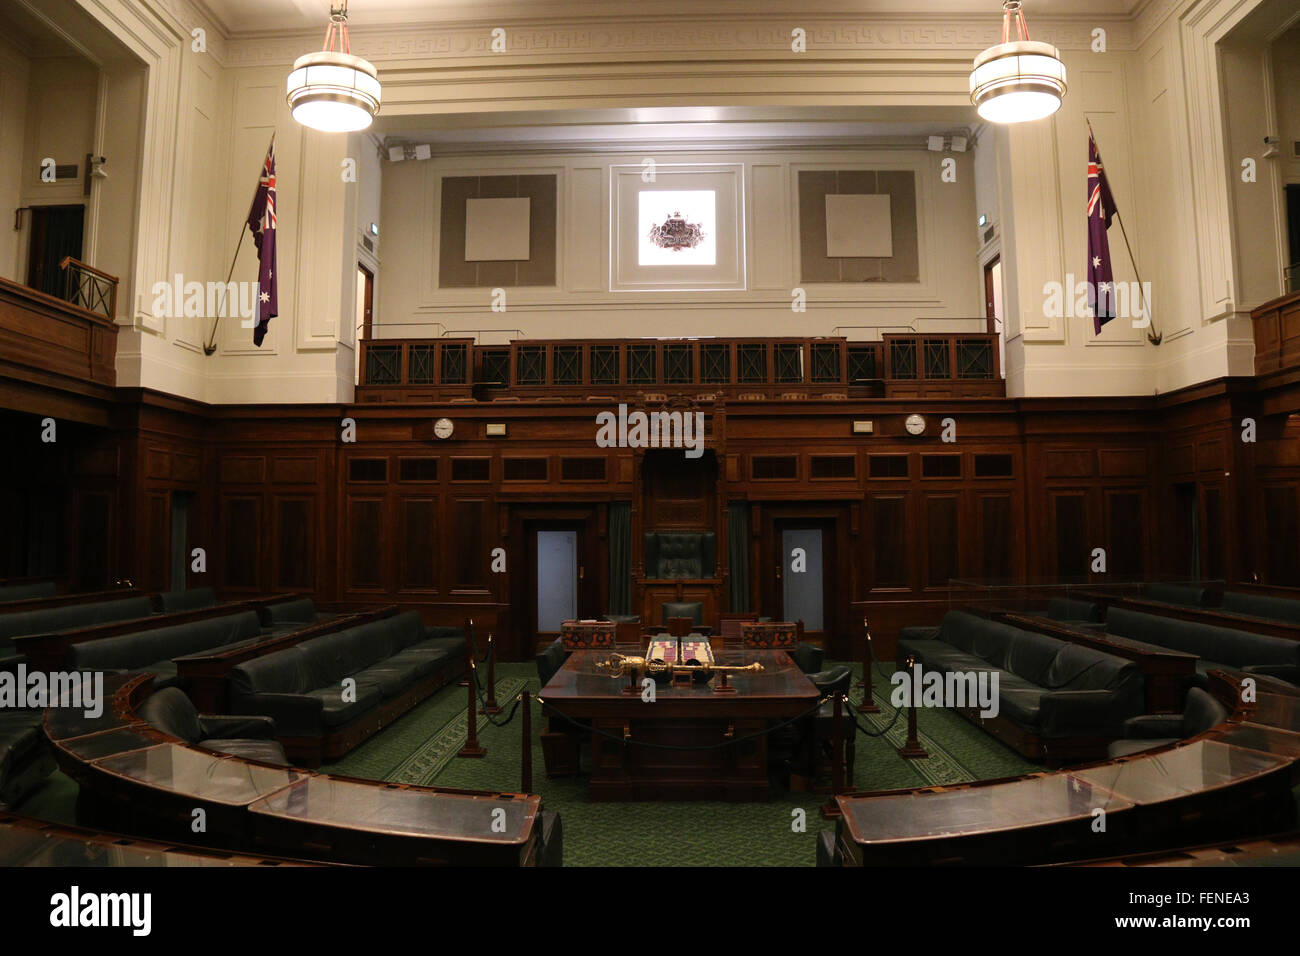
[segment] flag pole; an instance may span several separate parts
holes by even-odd
[[[1154,323],[1149,301],[1144,302],[1143,285],[1134,254],[1131,247],[1121,215],[1116,207],[1113,215],[1119,222],[1123,239],[1137,280],[1139,299],[1143,303],[1148,322],[1147,340],[1154,346],[1159,346],[1163,338],[1162,334],[1155,330]],[[1090,136],[1095,143],[1095,133],[1092,128],[1089,120],[1085,117]],[[1100,150],[1098,146],[1097,152],[1100,159]]]
[[[216,351],[215,336],[220,316],[224,309],[225,298],[231,281],[246,229],[247,222],[241,223],[240,236],[228,273],[226,282],[223,287],[221,303],[218,307],[217,314],[214,318],[208,341],[204,344],[203,349],[205,356],[209,356]]]
[[[209,356],[217,350],[215,340],[217,325],[224,308],[225,299],[229,288],[247,227],[247,216],[241,225],[239,239],[228,272],[227,278],[222,290],[222,298],[217,310],[217,315],[213,317],[213,324],[208,340],[203,346],[204,355]],[[267,153],[269,155],[273,148],[276,130],[273,130]],[[259,190],[255,189],[253,203],[255,201]],[[252,209],[252,203],[250,203],[250,214]]]

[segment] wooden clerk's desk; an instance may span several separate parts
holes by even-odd
[[[796,717],[809,711],[820,697],[817,688],[803,675],[786,650],[713,647],[717,665],[763,664],[762,672],[728,674],[734,693],[715,693],[710,683],[675,688],[668,680],[657,684],[655,702],[622,693],[629,679],[613,676],[595,666],[615,652],[631,655],[644,655],[645,646],[575,651],[540,693],[549,717],[549,732],[543,735],[548,775],[571,772],[584,726],[590,726],[591,754],[590,800],[597,801],[636,800],[765,800],[769,795],[766,730],[770,721]],[[712,747],[735,739],[735,745]],[[711,749],[668,749],[663,746]]]

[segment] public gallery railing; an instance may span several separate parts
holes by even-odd
[[[1002,396],[1004,389],[998,366],[997,336],[985,333],[885,334],[880,342],[862,342],[839,338],[717,338],[683,339],[517,340],[507,345],[478,346],[472,338],[410,339],[368,339],[362,341],[360,402],[391,402],[485,398],[504,393],[522,397],[598,391],[611,397],[639,392],[716,392],[735,399],[898,397]]]

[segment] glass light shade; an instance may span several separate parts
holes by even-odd
[[[1008,124],[1040,119],[1057,112],[1067,88],[1065,67],[1056,48],[1046,43],[1022,40],[995,45],[985,50],[975,58],[970,78],[970,99],[981,117],[990,122]]]
[[[287,99],[294,119],[303,125],[325,132],[351,132],[367,128],[380,108],[381,88],[374,66],[362,58],[341,52],[323,51],[302,56],[297,59],[287,81]]]

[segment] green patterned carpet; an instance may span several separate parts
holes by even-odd
[[[825,796],[774,790],[770,803],[734,804],[710,802],[588,803],[585,777],[546,779],[538,732],[544,722],[534,704],[533,783],[546,808],[562,812],[565,866],[624,865],[813,866],[817,833],[834,825],[819,816]],[[324,771],[365,778],[475,789],[518,790],[520,782],[520,722],[497,728],[480,715],[477,734],[488,755],[478,760],[454,757],[465,738],[465,690],[454,685],[444,689]],[[1040,769],[957,715],[945,710],[922,709],[917,716],[921,742],[931,756],[921,760],[904,760],[895,753],[905,736],[906,719],[902,716],[884,738],[858,737],[854,787],[873,790],[960,782],[1019,774]],[[508,712],[511,701],[525,685],[535,695],[538,689],[535,665],[530,663],[498,664],[498,701]],[[883,712],[858,718],[876,732],[888,725],[894,711],[888,702],[888,666],[876,671],[874,697]],[[791,825],[799,808],[806,812],[806,832],[797,832]]]

